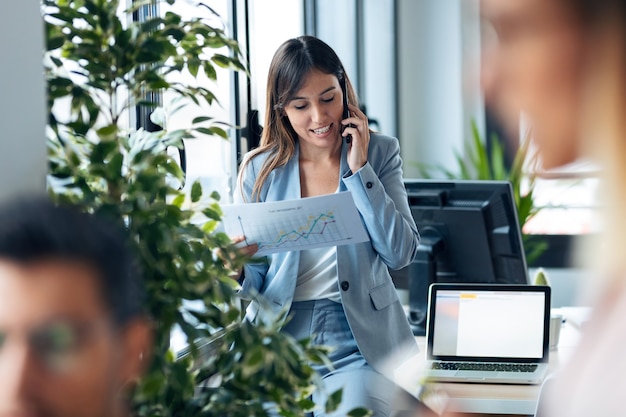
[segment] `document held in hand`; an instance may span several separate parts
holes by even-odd
[[[263,256],[271,253],[334,246],[364,242],[370,240],[349,191],[322,196],[283,201],[229,205],[222,206],[224,227],[227,234],[231,236],[245,235],[245,244],[258,244],[259,248],[255,256]]]

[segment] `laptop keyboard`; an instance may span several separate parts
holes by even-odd
[[[537,364],[500,363],[487,363],[465,362],[433,362],[431,369],[436,370],[459,370],[482,371],[518,372],[534,372],[537,368]]]

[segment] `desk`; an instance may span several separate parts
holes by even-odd
[[[443,394],[448,400],[446,411],[476,415],[525,416],[534,414],[540,390],[540,385],[516,385],[494,384],[462,383],[436,383],[431,386],[439,393]],[[569,358],[573,352],[580,336],[580,330],[575,323],[566,321],[562,326],[558,349],[550,352],[549,367],[551,373],[555,370]],[[425,361],[425,337],[416,337]],[[404,386],[410,393],[412,387]]]

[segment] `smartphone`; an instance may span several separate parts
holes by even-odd
[[[342,120],[350,117],[350,111],[349,113],[348,103],[347,88],[345,78],[342,83],[343,101],[343,116]],[[351,135],[347,135],[345,138],[346,143],[351,143],[352,137]],[[342,124],[341,133],[342,133],[347,126],[343,125]]]

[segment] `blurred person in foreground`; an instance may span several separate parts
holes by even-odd
[[[626,388],[626,360],[623,356],[623,347],[626,343],[626,256],[622,253],[626,237],[626,164],[626,117],[626,2],[622,0],[483,0],[483,11],[498,35],[497,51],[493,56],[491,73],[495,75],[499,88],[506,92],[508,105],[516,106],[527,115],[544,168],[551,168],[572,162],[581,156],[592,156],[603,170],[604,229],[598,249],[591,252],[591,259],[597,270],[588,285],[595,287],[594,313],[583,332],[583,336],[576,352],[549,384],[539,411],[541,416],[612,416],[624,414],[622,396]]]
[[[148,322],[141,310],[141,289],[135,263],[122,230],[103,219],[83,213],[72,207],[56,206],[45,197],[25,197],[0,206],[0,417],[37,416],[64,417],[119,417],[128,415],[123,390],[139,377],[148,359],[151,335]]]

